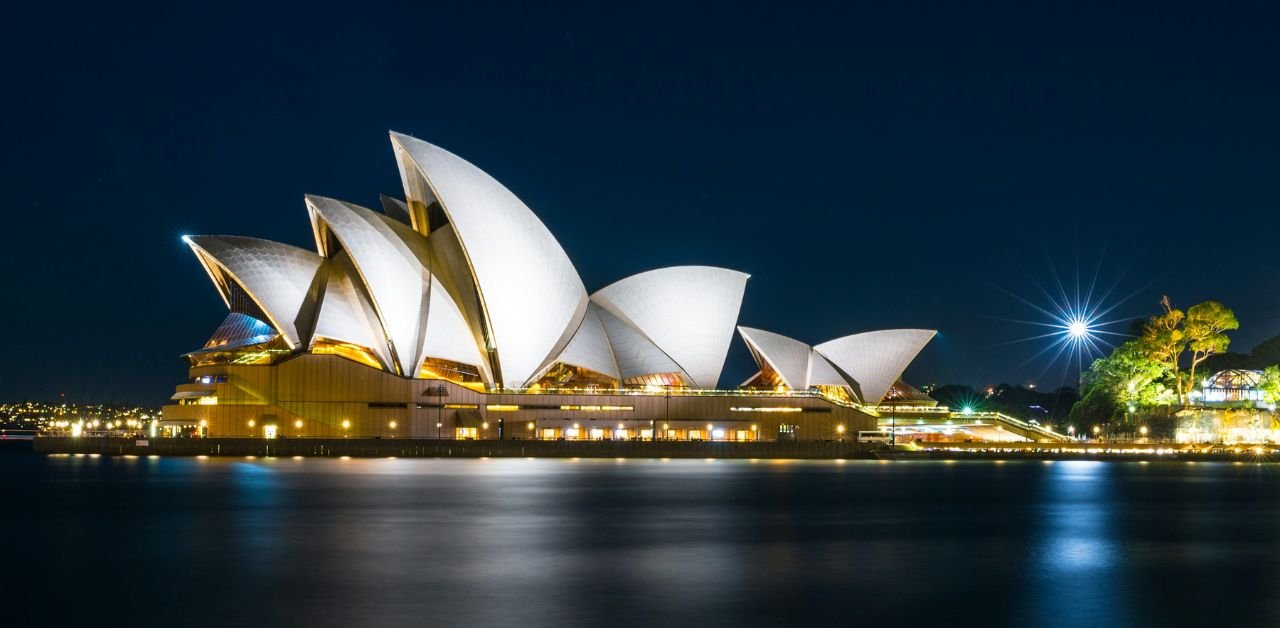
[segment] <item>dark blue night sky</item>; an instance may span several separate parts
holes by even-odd
[[[1243,351],[1280,331],[1280,295],[1275,288],[1280,112],[1277,4],[1046,5],[879,2],[804,6],[796,3],[503,5],[417,3],[394,9],[353,2],[340,9],[165,5],[145,8],[57,5],[40,14],[9,14],[0,43],[5,58],[4,245],[0,250],[8,284],[0,319],[8,333],[0,374],[0,398],[161,402],[186,375],[180,354],[200,346],[225,314],[225,306],[179,235],[231,233],[312,246],[303,193],[317,193],[376,207],[378,193],[402,194],[386,131],[395,129],[443,146],[487,170],[529,204],[561,241],[591,291],[624,276],[669,264],[711,264],[752,274],[740,322],[815,342],[879,327],[930,327],[942,331],[907,374],[914,383],[1072,382],[1075,373],[1031,357],[1044,343],[1004,344],[1040,330],[1001,319],[1046,320],[996,286],[1041,301],[1032,282],[1053,282],[1050,261],[1065,279],[1102,261],[1101,282],[1128,297],[1112,318],[1153,313],[1163,292],[1184,306],[1213,297],[1237,309],[1242,325],[1232,347]],[[746,350],[736,339],[722,385],[736,385],[753,370]]]

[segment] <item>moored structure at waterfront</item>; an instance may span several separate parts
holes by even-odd
[[[178,386],[160,426],[168,432],[206,436],[618,440],[837,440],[877,429],[877,408],[935,331],[914,329],[871,331],[810,346],[771,332],[737,326],[748,274],[709,266],[669,267],[638,273],[589,294],[564,250],[534,213],[500,183],[465,160],[426,142],[394,133],[390,136],[402,179],[404,200],[383,197],[380,212],[330,198],[305,196],[316,251],[239,236],[184,236],[231,312],[202,348],[188,353],[190,381]],[[740,388],[724,389],[718,385],[736,327],[761,370]]]

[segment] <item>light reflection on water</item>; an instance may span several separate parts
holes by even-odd
[[[22,611],[58,608],[62,623],[96,623],[115,612],[150,625],[246,623],[340,625],[793,625],[797,623],[1055,625],[1275,624],[1278,617],[1267,600],[1280,583],[1280,482],[1273,466],[1056,462],[961,463],[844,461],[284,459],[92,458],[0,455],[0,484],[13,515],[0,520],[7,547],[8,576],[21,575],[29,598]]]

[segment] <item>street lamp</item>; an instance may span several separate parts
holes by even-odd
[[[837,425],[836,430],[838,434],[838,439],[842,442],[846,427],[842,423],[840,425]]]

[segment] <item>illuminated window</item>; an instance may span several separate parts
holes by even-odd
[[[687,387],[685,383],[680,375],[676,373],[657,373],[623,379],[623,385],[629,387],[655,387],[659,389]]]
[[[457,427],[455,430],[455,438],[462,440],[473,440],[478,438],[478,429],[474,427]]]
[[[688,439],[692,441],[693,440],[703,440],[703,430],[699,429],[689,429],[688,432]]]
[[[486,407],[487,410],[493,412],[507,412],[516,411],[521,408],[517,405],[495,404],[488,404]]]
[[[438,358],[426,358],[417,376],[422,379],[437,379],[449,381],[473,388],[478,386],[482,387],[482,379],[478,369],[470,365]]]
[[[603,440],[605,431],[601,428],[590,428],[590,440]]]
[[[615,429],[614,432],[614,438],[620,440],[626,440],[630,439],[631,435],[630,430],[624,429]]]
[[[566,388],[580,389],[587,387],[593,387],[611,390],[617,388],[617,379],[580,367],[557,363],[531,388],[561,389]]]
[[[571,440],[580,438],[580,429],[575,427],[570,428],[566,428],[565,431],[566,438]]]
[[[319,355],[335,355],[375,368],[382,369],[381,364],[370,350],[357,345],[321,339],[313,345],[312,352]]]
[[[711,431],[713,441],[714,440],[724,440],[726,435],[726,430],[722,428],[718,428]]]

